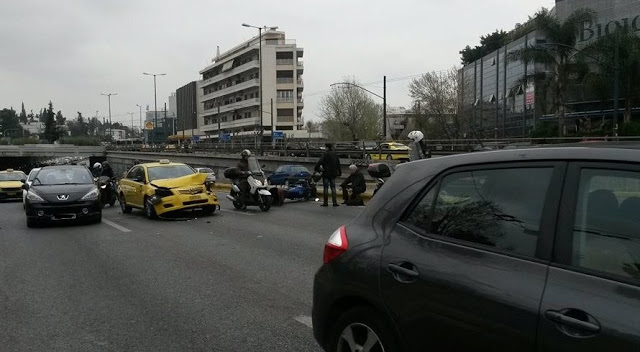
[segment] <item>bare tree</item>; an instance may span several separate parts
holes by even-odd
[[[358,83],[354,80],[345,80],[350,84],[333,87],[328,95],[324,97],[320,105],[321,116],[324,120],[323,125],[328,135],[330,140],[369,140],[378,138],[381,132],[381,106],[375,103],[368,95],[369,94],[357,87]]]
[[[454,67],[445,71],[436,71],[425,73],[421,77],[413,79],[409,86],[410,90],[410,95],[413,100],[417,116],[415,122],[415,127],[420,130],[429,138],[435,138],[457,139],[462,138],[469,128],[468,122],[461,113],[460,104],[460,92],[461,86],[460,77],[458,73],[458,68]]]

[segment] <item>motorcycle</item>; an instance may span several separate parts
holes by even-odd
[[[224,171],[224,176],[232,180],[232,184],[230,194],[226,197],[232,201],[235,208],[243,211],[248,206],[258,206],[261,210],[266,212],[270,209],[273,200],[271,194],[267,188],[267,181],[264,173],[254,157],[250,157],[248,161],[250,171],[246,172],[241,171],[236,168],[229,168]],[[240,184],[245,177],[250,189],[247,195],[242,194]]]
[[[369,164],[367,170],[368,174],[373,178],[375,178],[377,182],[376,187],[373,192],[374,197],[378,190],[385,184],[385,179],[391,176],[391,170],[387,164],[380,163]]]
[[[302,177],[300,178],[290,178],[285,181],[285,186],[284,197],[287,199],[297,200],[302,199],[307,200],[316,198],[317,192],[316,185],[312,177]]]
[[[101,176],[97,178],[97,184],[99,188],[100,194],[101,203],[101,207],[104,208],[106,204],[109,204],[112,208],[118,198],[116,191],[118,189],[115,185],[115,179],[112,179],[107,176]]]

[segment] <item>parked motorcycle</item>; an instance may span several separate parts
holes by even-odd
[[[303,199],[305,200],[314,199],[317,197],[317,192],[316,185],[312,177],[300,177],[298,178],[290,178],[286,180],[285,184],[285,188],[284,195],[286,199],[298,200]]]
[[[230,193],[227,198],[232,201],[235,208],[240,210],[244,209],[248,206],[258,206],[263,211],[268,211],[272,204],[272,196],[267,187],[267,181],[265,175],[260,166],[256,158],[250,157],[248,160],[250,172],[243,172],[235,168],[229,168],[224,171],[224,176],[232,180],[232,185]],[[240,184],[245,177],[249,187],[249,195],[242,194]]]
[[[113,207],[118,197],[116,192],[117,188],[115,185],[115,179],[112,179],[107,176],[100,176],[97,180],[97,184],[99,188],[100,193],[101,205],[103,209],[107,203],[112,207]]]
[[[374,197],[377,192],[385,183],[385,179],[391,176],[391,171],[390,167],[386,164],[382,163],[369,164],[367,170],[368,174],[373,178],[375,178],[377,182],[376,187],[373,192]]]

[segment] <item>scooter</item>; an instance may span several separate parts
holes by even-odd
[[[113,207],[118,197],[116,191],[117,187],[114,186],[114,181],[107,176],[100,176],[97,180],[98,187],[99,187],[101,203],[101,207],[104,208],[107,203],[112,207]]]
[[[367,170],[368,174],[373,178],[375,178],[377,182],[376,187],[373,192],[374,196],[385,183],[385,179],[391,176],[391,170],[387,164],[381,163],[369,164]]]
[[[265,175],[254,157],[249,158],[249,166],[252,171],[244,172],[240,171],[236,168],[232,168],[224,170],[224,176],[232,180],[232,184],[230,194],[226,197],[232,201],[235,208],[243,211],[248,206],[259,206],[260,209],[265,212],[269,210],[273,201],[271,193],[267,190],[267,183]],[[240,184],[245,176],[250,188],[248,195],[243,195],[240,188]]]
[[[307,200],[316,198],[317,192],[316,185],[311,176],[304,178],[289,178],[285,183],[285,190],[284,195],[286,199],[298,200],[302,199]]]

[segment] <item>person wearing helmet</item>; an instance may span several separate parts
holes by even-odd
[[[102,164],[102,171],[101,176],[106,176],[110,178],[110,179],[114,178],[114,174],[113,170],[110,165],[107,161],[104,161]]]
[[[364,177],[362,173],[355,164],[349,165],[349,174],[350,174],[340,186],[342,190],[343,198],[343,204],[350,205],[364,205],[363,201],[360,195],[366,191],[366,185]],[[351,190],[351,195],[349,195],[349,190]]]
[[[239,187],[241,191],[242,195],[245,200],[249,197],[250,187],[247,180],[249,170],[249,165],[248,160],[251,155],[251,153],[247,148],[241,152],[241,158],[237,165],[237,169],[243,173],[239,181]]]
[[[430,152],[427,148],[424,139],[424,134],[420,131],[416,130],[412,131],[408,134],[408,138],[413,142],[409,143],[411,144],[410,160],[413,161],[427,158],[431,158]]]
[[[93,166],[91,172],[92,170],[92,175],[96,178],[101,176],[102,172],[102,166],[99,162],[95,162]]]

